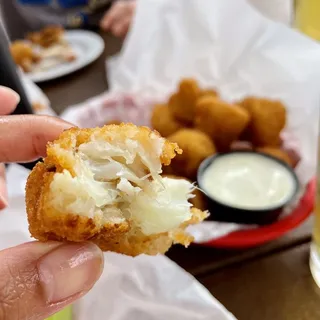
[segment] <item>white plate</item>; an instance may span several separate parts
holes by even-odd
[[[64,63],[57,65],[53,68],[45,71],[30,73],[27,74],[29,78],[33,81],[37,83],[54,79],[61,77],[74,72],[88,65],[97,59],[102,53],[104,49],[104,42],[102,38],[95,33],[89,31],[81,30],[74,30],[70,31],[65,31],[65,38],[71,46],[75,53],[77,58],[73,61]]]

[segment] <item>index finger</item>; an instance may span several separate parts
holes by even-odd
[[[71,127],[73,125],[55,117],[31,115],[15,115],[11,116],[6,116],[0,117],[0,162],[26,162],[35,160],[45,155],[46,153],[46,146],[47,142],[56,139],[62,131]]]

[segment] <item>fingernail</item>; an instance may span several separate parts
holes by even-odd
[[[62,245],[45,255],[38,263],[38,270],[41,284],[47,303],[51,304],[61,302],[77,295],[87,292],[94,284],[97,281],[101,274],[103,266],[103,256],[101,250],[95,245],[91,243],[86,243],[82,244],[70,244]]]
[[[15,102],[17,105],[20,101],[20,97],[19,94],[15,92],[15,91],[10,88],[2,86],[0,86],[0,95],[3,94],[10,94],[13,98],[14,100],[15,98]]]

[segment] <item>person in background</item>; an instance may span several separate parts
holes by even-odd
[[[36,31],[48,25],[61,25],[66,28],[95,28],[100,26],[105,31],[109,31],[117,37],[124,37],[128,30],[135,12],[136,0],[0,0],[0,4],[1,14],[8,33],[11,40],[15,40],[24,37],[27,32]]]

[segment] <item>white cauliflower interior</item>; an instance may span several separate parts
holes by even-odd
[[[55,173],[51,186],[52,204],[58,211],[93,217],[97,216],[115,223],[128,219],[133,226],[139,228],[143,234],[148,235],[167,232],[178,227],[184,222],[191,218],[190,205],[188,201],[192,196],[193,185],[186,180],[162,178],[160,157],[164,146],[164,139],[152,134],[149,139],[141,142],[130,138],[113,137],[112,144],[92,135],[90,142],[81,144],[76,151],[67,151],[76,159],[75,172],[77,176],[73,177],[67,169],[60,173]]]

